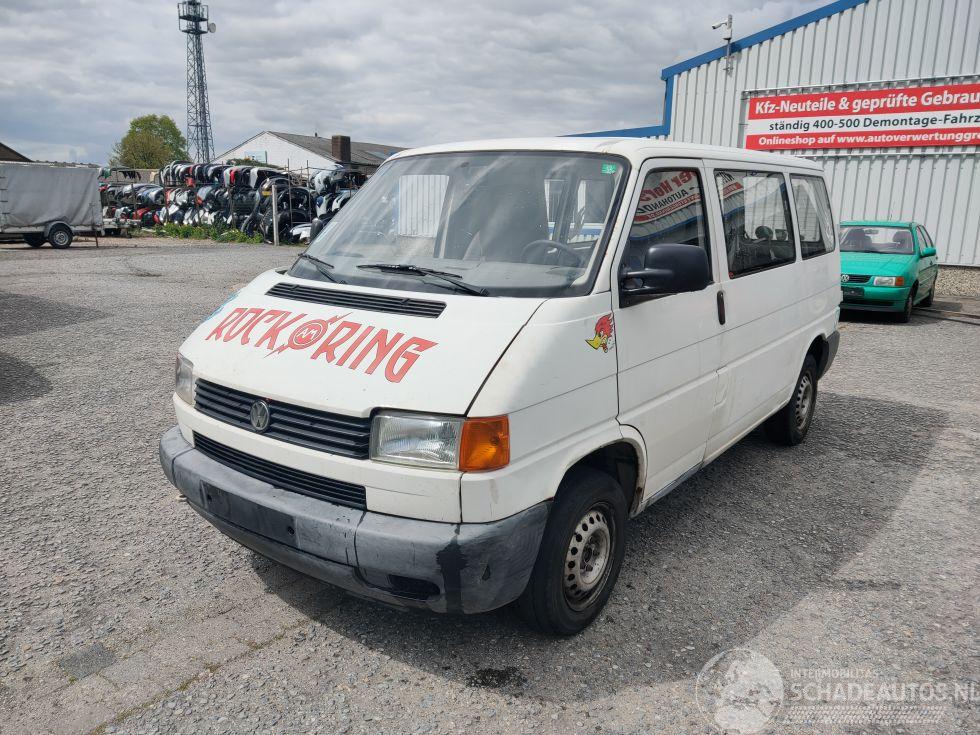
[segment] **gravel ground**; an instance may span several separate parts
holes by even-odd
[[[157,439],[174,422],[170,402],[174,352],[185,335],[235,288],[262,270],[289,263],[297,251],[261,246],[213,246],[140,240],[55,250],[0,246],[0,420],[7,430],[0,434],[0,732],[236,733],[567,732],[596,733],[709,732],[716,709],[694,682],[709,659],[731,649],[750,649],[771,662],[783,677],[784,701],[764,729],[776,732],[980,732],[980,685],[951,700],[913,701],[914,714],[880,714],[878,723],[846,724],[855,708],[804,710],[792,694],[806,683],[962,684],[980,679],[977,477],[980,473],[980,326],[917,315],[909,326],[867,316],[843,322],[840,355],[821,387],[816,419],[804,446],[776,449],[755,432],[634,522],[618,588],[600,621],[575,639],[554,640],[530,633],[507,610],[467,619],[408,613],[360,601],[252,554],[219,534],[182,503],[157,466]]]

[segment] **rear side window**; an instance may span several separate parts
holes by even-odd
[[[650,171],[646,176],[628,237],[631,249],[639,246],[668,243],[694,245],[705,249],[710,261],[708,234],[702,185],[697,171],[689,169],[665,169]]]
[[[828,194],[824,181],[819,177],[796,175],[791,175],[801,246],[802,257],[805,259],[832,252],[836,247],[835,232]]]
[[[730,277],[746,275],[793,262],[796,257],[785,178],[780,172],[716,171],[716,182],[722,210]]]

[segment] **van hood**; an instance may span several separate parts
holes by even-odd
[[[903,275],[914,258],[914,254],[885,254],[873,253],[841,252],[841,262],[842,272],[851,273],[857,273],[869,275]]]
[[[272,270],[259,276],[208,317],[181,346],[181,353],[194,364],[195,377],[260,396],[308,407],[366,417],[376,408],[393,408],[434,413],[465,414],[495,363],[544,299],[491,297],[399,291],[352,286],[299,279]],[[279,296],[268,293],[275,285],[277,293],[294,292]]]

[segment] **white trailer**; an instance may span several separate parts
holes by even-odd
[[[9,236],[20,237],[32,247],[40,247],[46,241],[56,248],[68,248],[77,233],[103,234],[103,227],[97,167],[36,163],[14,163],[2,162],[0,166],[0,237]]]

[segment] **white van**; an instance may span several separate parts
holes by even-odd
[[[836,356],[841,288],[835,224],[820,166],[804,160],[755,152],[635,139],[557,138],[477,142],[404,151],[389,159],[292,265],[259,275],[203,322],[178,350],[174,404],[179,424],[160,440],[162,468],[195,510],[229,536],[264,556],[368,598],[443,612],[477,613],[513,602],[534,627],[555,634],[574,634],[595,619],[611,592],[623,561],[627,521],[762,423],[773,440],[789,446],[803,440],[811,424],[819,380]]]

